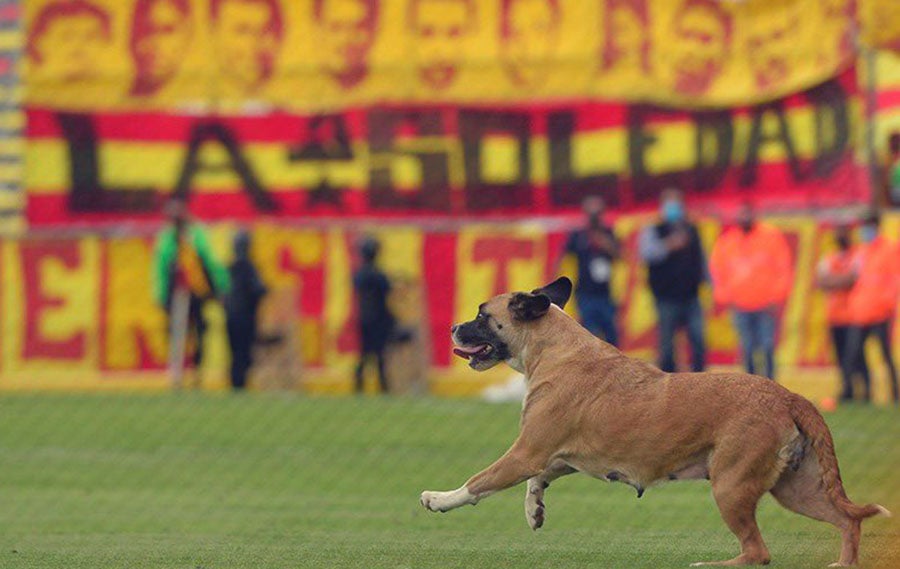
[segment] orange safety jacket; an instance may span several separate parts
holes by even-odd
[[[849,301],[850,297],[850,288],[842,290],[834,290],[826,291],[827,319],[829,324],[838,326],[851,324],[853,319]],[[855,247],[844,251],[838,251],[822,259],[817,270],[820,275],[837,276],[847,276],[855,270],[856,254]]]
[[[849,308],[852,318],[851,323],[863,325],[882,322],[891,318],[897,305],[898,286],[900,282],[900,253],[897,246],[880,236],[870,243],[858,245],[854,259],[858,272],[858,278],[849,292]]]
[[[763,222],[756,222],[751,230],[745,233],[740,227],[734,227],[724,232],[715,243],[710,260],[710,269],[715,300],[719,303],[733,306],[740,310],[751,311],[763,309],[771,305],[783,303],[788,297],[793,279],[793,269],[790,250],[782,233],[775,227]]]

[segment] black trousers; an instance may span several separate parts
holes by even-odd
[[[385,359],[389,340],[393,333],[394,327],[394,319],[384,318],[370,321],[360,320],[360,334],[361,346],[360,357],[355,374],[355,389],[357,393],[362,393],[364,385],[364,372],[368,363],[374,359],[377,365],[378,380],[381,393],[389,393],[389,386],[385,369]]]
[[[858,377],[866,387],[870,385],[870,373],[865,356],[864,350],[856,350],[854,360],[845,365],[844,361],[845,355],[844,353],[850,325],[831,325],[830,332],[836,360],[841,371],[842,383],[839,399],[843,401],[854,401],[855,381]],[[849,374],[845,369],[849,367]]]
[[[891,385],[892,397],[895,404],[900,398],[900,391],[896,368],[891,351],[890,334],[890,324],[889,319],[875,324],[848,326],[841,359],[842,379],[844,390],[841,395],[842,400],[854,399],[852,379],[855,371],[864,365],[864,349],[866,340],[871,334],[877,338],[884,362],[888,369]],[[863,377],[863,385],[862,398],[866,401],[871,401],[871,384],[870,375],[867,370]]]
[[[240,391],[246,387],[248,371],[252,364],[252,351],[256,336],[256,323],[254,319],[229,315],[226,322],[229,345],[231,353],[231,372],[230,376],[232,388]]]

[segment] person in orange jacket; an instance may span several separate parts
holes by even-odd
[[[764,358],[765,376],[774,379],[774,357],[776,326],[776,315],[780,306],[787,299],[793,281],[793,270],[790,250],[782,233],[772,225],[757,220],[754,208],[747,202],[739,208],[736,226],[728,229],[719,237],[713,248],[710,263],[710,270],[715,301],[731,308],[740,339],[743,363],[748,373],[754,374],[757,369],[755,358],[760,350]]]
[[[857,250],[852,246],[850,226],[846,223],[835,226],[834,237],[838,249],[822,259],[817,266],[816,283],[827,295],[827,318],[836,360],[841,370],[845,369],[843,364],[844,348],[847,343],[847,338],[854,319],[850,307],[850,292],[857,278],[856,256]],[[853,376],[859,375],[865,386],[869,384],[869,371],[864,352],[859,350],[854,361],[848,363],[851,374],[846,376],[842,373],[842,388],[839,397],[840,402],[852,401],[854,397],[854,387]]]
[[[847,335],[842,362],[842,378],[845,383],[851,381],[853,369],[852,362],[863,356],[865,341],[872,334],[878,339],[881,351],[890,375],[893,402],[900,401],[897,372],[891,351],[890,332],[890,322],[896,308],[900,279],[900,253],[896,245],[879,234],[880,216],[874,211],[867,214],[860,229],[861,244],[857,248],[854,260],[857,275],[849,291],[848,304],[852,321]],[[863,399],[868,402],[871,398],[870,382],[864,384]]]

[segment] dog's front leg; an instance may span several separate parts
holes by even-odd
[[[525,511],[526,519],[531,529],[536,530],[543,525],[545,518],[545,505],[543,500],[545,491],[551,482],[557,478],[577,472],[577,470],[560,461],[555,462],[543,472],[536,476],[529,479],[528,481],[525,499]]]
[[[506,454],[489,467],[471,478],[461,487],[455,490],[447,492],[426,491],[421,494],[420,503],[429,510],[437,512],[444,512],[468,504],[474,505],[487,496],[515,485],[534,476],[542,471],[546,462],[515,445]]]

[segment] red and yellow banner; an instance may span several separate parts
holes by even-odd
[[[691,107],[722,107],[751,104],[804,90],[837,74],[854,62],[855,0],[754,0],[742,3],[707,0],[28,0],[23,2],[27,27],[26,87],[28,104],[67,110],[94,111],[147,109],[228,112],[273,109],[322,112],[376,104],[505,104],[535,100],[578,99],[636,101]]]
[[[259,224],[254,228],[252,255],[266,284],[275,291],[293,291],[297,336],[305,369],[302,380],[306,390],[349,390],[357,344],[351,275],[356,262],[354,244],[362,234],[374,234],[383,244],[383,267],[394,278],[422,289],[418,335],[425,340],[432,390],[437,393],[471,393],[509,374],[507,369],[478,375],[451,354],[450,325],[473,317],[480,302],[503,290],[529,290],[551,279],[565,240],[565,232],[522,223],[514,225],[475,224],[458,231],[426,231],[414,226],[362,226],[351,229],[291,228],[275,224]],[[48,387],[87,388],[127,385],[132,387],[164,385],[167,353],[164,312],[151,301],[150,272],[153,242],[149,237],[30,238],[0,243],[0,390]],[[828,364],[833,361],[822,296],[812,281],[817,260],[833,247],[827,227],[808,217],[772,219],[788,236],[797,278],[781,314],[777,358],[784,369]],[[623,346],[628,353],[653,361],[655,357],[656,335],[655,314],[642,263],[637,259],[637,235],[650,218],[629,216],[618,219],[616,230],[624,245],[624,258],[613,267],[613,294],[620,306],[618,318]],[[712,363],[734,363],[738,340],[728,312],[714,305],[707,289],[701,295],[706,312],[707,340]],[[224,378],[228,360],[221,307],[211,302],[206,311],[210,321],[205,378],[220,385]],[[211,228],[213,245],[221,258],[227,260],[233,226],[217,225]],[[709,251],[722,226],[717,221],[701,220],[700,227],[704,247]],[[900,236],[900,217],[888,216],[883,230],[893,238]]]
[[[279,113],[258,116],[214,117],[161,113],[72,113],[32,107],[28,112],[26,168],[27,216],[32,225],[112,222],[156,218],[165,199],[172,194],[188,198],[194,212],[206,219],[344,217],[541,216],[572,212],[587,194],[602,195],[610,206],[624,211],[651,208],[664,188],[677,185],[687,193],[690,202],[718,208],[750,197],[762,207],[806,208],[855,203],[868,197],[866,179],[854,159],[858,104],[853,70],[807,91],[763,105],[717,111],[689,112],[653,106],[587,102],[497,107],[376,107],[323,115]]]

